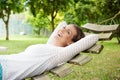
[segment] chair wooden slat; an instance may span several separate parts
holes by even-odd
[[[72,72],[71,67],[73,65],[64,64],[62,65],[57,67],[51,70],[52,73],[60,77],[63,77],[71,73]]]
[[[113,36],[113,33],[111,32],[107,32],[109,33],[97,33],[99,37],[100,42],[102,40],[111,40]],[[92,34],[96,34],[94,33],[92,33],[84,32],[85,36]]]
[[[107,32],[116,31],[118,29],[119,25],[120,24],[110,25],[101,25],[89,23],[88,23],[83,26],[81,27],[91,31],[98,32]]]
[[[33,80],[51,80],[47,74],[43,74],[30,78]]]
[[[107,33],[100,33],[99,36],[99,40],[111,40],[113,36],[113,33],[111,32]]]
[[[77,55],[76,57],[69,61],[69,63],[76,64],[76,65],[80,65],[80,66],[85,64],[89,62],[89,61],[93,59],[89,56],[85,55],[78,54],[80,55]]]
[[[100,44],[95,44],[95,45],[88,49],[82,52],[93,53],[97,53],[97,54],[101,52],[104,46]]]

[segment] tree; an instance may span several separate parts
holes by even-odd
[[[118,13],[120,9],[120,0],[70,0],[73,2],[70,4],[71,8],[65,13],[65,17],[64,18],[66,21],[72,23],[70,22],[78,23],[76,24],[80,25],[84,24],[88,22],[93,23],[98,23],[111,17]],[[120,16],[118,16],[114,19],[115,21],[115,22],[119,23],[120,21]],[[109,20],[108,25],[110,22]]]
[[[33,27],[33,31],[35,35],[39,36],[41,31],[41,29],[43,29],[44,27],[44,30],[49,23],[49,21],[45,16],[44,18],[41,11],[41,14],[39,14],[35,17],[31,16],[33,15],[28,15],[27,22],[31,24]]]
[[[116,14],[119,13],[120,9],[120,0],[104,0],[100,1],[102,0],[97,0],[96,2],[95,0],[95,5],[97,9],[97,11],[98,9],[100,14],[102,14],[98,17],[100,18],[99,22],[103,22],[102,21],[112,17]],[[113,25],[114,23],[115,22],[119,24],[120,20],[120,16],[118,16],[114,18],[114,20],[113,24],[112,22]],[[103,24],[111,24],[111,23],[110,21],[106,23]]]
[[[5,23],[6,33],[6,40],[9,40],[9,26],[8,28],[9,23],[9,19],[11,14],[14,13],[18,12],[18,13],[22,11],[24,7],[23,0],[0,0],[0,17],[3,21]]]
[[[71,8],[65,13],[65,15],[64,19],[68,21],[66,22],[71,22],[69,23],[73,22],[79,25],[85,24],[85,23],[89,22],[94,23],[95,22],[97,18],[96,17],[100,14],[96,11],[96,7],[93,0],[71,0],[72,2],[70,5]]]
[[[35,17],[38,15],[36,14],[40,14],[40,11],[43,11],[45,17],[48,17],[49,20],[50,18],[50,20],[52,31],[55,29],[54,25],[54,21],[59,11],[63,11],[66,10],[67,6],[68,6],[69,0],[28,0],[26,3],[26,5],[28,5],[30,9],[30,11],[33,15]]]

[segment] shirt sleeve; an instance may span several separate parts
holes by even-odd
[[[64,21],[62,22],[60,22],[57,27],[54,31],[49,38],[47,42],[47,44],[51,44],[54,40],[54,36],[57,32],[58,30],[67,25],[68,24]]]
[[[68,61],[72,58],[77,54],[80,52],[85,50],[91,47],[97,42],[99,38],[98,35],[94,34],[90,34],[92,35],[89,35],[74,43],[66,47],[62,50],[61,50],[57,53],[58,54],[53,57],[55,58],[52,58],[51,63],[52,64],[51,68],[63,63],[67,62]]]

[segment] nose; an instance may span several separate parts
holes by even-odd
[[[63,28],[59,30],[62,32],[65,32],[66,30],[67,29]]]

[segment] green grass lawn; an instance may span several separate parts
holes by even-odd
[[[57,77],[51,74],[48,75],[53,79],[51,80],[120,80],[120,44],[117,44],[117,39],[115,38],[110,41],[105,41],[102,43],[104,46],[104,47],[101,53],[99,54],[91,54],[83,53],[81,54],[86,54],[94,58],[88,63],[83,66],[79,66],[75,65],[72,67],[73,72],[67,76],[62,78]],[[18,36],[14,37],[10,37],[10,40],[9,41],[5,41],[4,38],[0,38],[0,46],[4,46],[8,47],[8,51],[6,52],[0,52],[0,54],[11,54],[18,53],[22,51],[27,47],[30,45],[34,44],[45,43],[46,43],[46,42],[48,38],[38,38],[31,36]]]

